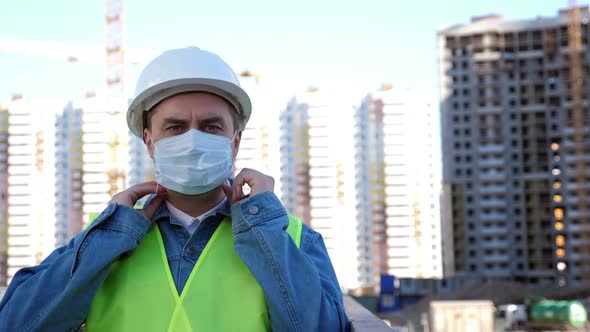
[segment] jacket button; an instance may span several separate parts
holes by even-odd
[[[259,210],[257,206],[251,206],[248,210],[250,214],[255,215],[259,212]]]
[[[187,250],[187,252],[192,255],[194,255],[196,253],[196,249],[195,248],[191,246],[192,247],[188,247]]]

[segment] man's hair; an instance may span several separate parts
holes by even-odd
[[[147,111],[144,111],[142,115],[142,128],[145,129],[151,130],[151,117],[153,116],[153,112],[159,105],[162,101],[160,102]],[[232,104],[224,98],[215,94],[207,92],[197,92],[200,93],[206,93],[221,98],[228,106],[232,112],[230,112],[232,116],[232,123],[233,121],[234,130],[238,130],[238,112]],[[184,92],[173,96],[184,94],[196,93],[194,92]]]

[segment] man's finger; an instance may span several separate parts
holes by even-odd
[[[150,181],[152,182],[147,182],[131,186],[128,190],[133,194],[134,203],[140,198],[152,193],[156,192],[157,182],[155,181]],[[158,187],[158,191],[160,191],[159,189]]]
[[[167,192],[167,188],[163,187],[165,186],[159,185],[158,185],[156,181],[156,187],[157,189],[156,194],[162,193],[166,193]]]
[[[241,199],[242,193],[242,188],[244,184],[245,184],[247,180],[244,176],[244,170],[242,170],[235,178],[232,185],[232,202],[235,202]]]
[[[222,190],[223,190],[225,195],[230,202],[231,203],[233,204],[234,203],[232,186],[231,187],[228,183],[224,183],[222,186]]]
[[[156,192],[157,183],[154,181],[134,185],[123,191],[118,193],[112,197],[111,202],[115,202],[115,203],[128,206],[133,207],[138,200],[143,197],[147,195]],[[165,187],[162,191],[158,188],[158,192],[165,192]]]
[[[165,192],[163,193],[157,194],[149,203],[149,204],[142,209],[141,212],[147,219],[151,219],[151,218],[161,204],[166,198],[167,197],[167,193]]]
[[[238,175],[234,181],[232,188],[234,197],[234,201],[238,201],[244,198],[243,186],[247,184],[250,188],[251,192],[256,185],[255,181],[255,177],[256,173],[249,169],[244,169]]]

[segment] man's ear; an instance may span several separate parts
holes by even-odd
[[[233,152],[232,158],[234,161],[236,157],[238,152],[241,140],[242,131],[238,131],[236,134],[236,135],[233,142],[234,147]]]
[[[149,154],[152,160],[154,159],[154,150],[153,152],[154,146],[151,133],[149,129],[145,128],[144,127],[143,136],[143,140],[145,144]]]

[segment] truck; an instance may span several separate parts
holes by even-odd
[[[494,306],[493,302],[488,300],[460,301],[434,301],[430,302],[430,331],[435,332],[494,332]]]
[[[588,331],[590,328],[587,321],[587,312],[583,304],[578,301],[556,301],[538,297],[534,297],[526,299],[524,304],[511,304],[498,306],[497,311],[497,317],[505,319],[505,331],[543,331],[548,330],[571,331]]]

